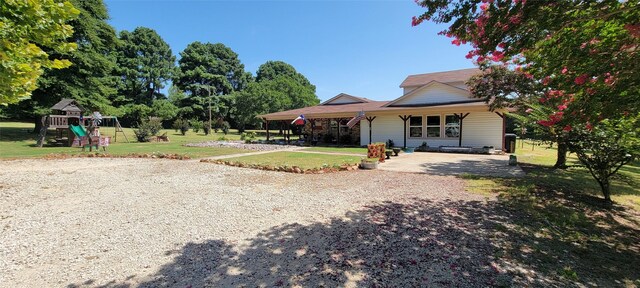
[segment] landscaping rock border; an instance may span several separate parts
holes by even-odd
[[[254,143],[246,143],[243,141],[204,141],[206,142],[192,143],[188,143],[183,145],[189,147],[227,147],[259,151],[267,151],[289,149],[296,148],[300,146],[288,145],[268,144]]]
[[[201,159],[200,162],[207,163],[211,163],[244,168],[248,168],[261,170],[274,171],[302,174],[320,174],[336,172],[341,171],[353,171],[358,169],[358,164],[350,165],[344,164],[338,167],[315,168],[309,169],[304,169],[297,166],[273,166],[269,165],[249,164],[221,159]]]
[[[48,154],[42,157],[42,159],[49,160],[63,159],[74,158],[149,158],[160,159],[183,160],[190,160],[191,158],[186,155],[171,153],[168,154],[164,153],[146,153],[142,154],[138,153],[132,153],[124,155],[113,155],[106,153],[95,153],[73,154],[65,154],[51,153],[53,154]]]

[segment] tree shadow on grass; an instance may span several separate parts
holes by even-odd
[[[589,212],[547,203],[547,207],[537,207],[541,203],[517,197],[507,197],[491,202],[447,201],[435,202],[417,198],[408,204],[387,202],[348,213],[343,217],[308,225],[290,224],[273,227],[259,234],[245,245],[216,240],[187,244],[179,250],[165,252],[176,255],[172,262],[165,264],[153,275],[136,281],[110,282],[99,287],[276,287],[280,286],[329,287],[343,286],[358,287],[413,287],[418,286],[439,287],[534,286],[572,286],[576,283],[609,287],[636,280],[640,277],[639,231],[622,225],[606,216],[591,219],[581,213]],[[84,283],[68,287],[92,286]],[[602,226],[602,221],[608,222],[608,226]]]

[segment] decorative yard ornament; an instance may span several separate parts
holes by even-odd
[[[92,114],[92,126],[96,127],[100,125],[102,121],[102,116],[100,112],[96,111],[95,110]]]
[[[304,116],[304,115],[301,114],[295,119],[291,122],[291,125],[304,125],[306,124],[306,120]]]

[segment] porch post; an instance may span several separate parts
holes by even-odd
[[[267,118],[262,118],[265,120],[266,130],[266,140],[268,141],[270,140],[269,125],[269,120],[265,119]]]
[[[407,120],[411,118],[409,117],[412,117],[412,115],[402,115],[404,116],[399,115],[400,119],[402,119],[404,123],[404,141],[403,148],[407,149],[406,148],[407,132],[406,127],[407,129]]]
[[[496,112],[495,113],[502,118],[502,151],[506,151],[506,143],[505,139],[506,127],[506,118],[504,113]]]
[[[313,141],[314,139],[315,122],[315,120],[313,119],[308,120],[310,121],[311,133],[310,137],[310,141]]]
[[[459,118],[459,147],[461,147],[462,139],[462,135],[463,119],[467,117],[470,113],[467,113],[463,115],[461,112],[458,116],[458,114],[454,114]]]
[[[369,144],[373,143],[372,142],[372,122],[375,120],[376,116],[372,116],[374,117],[366,117],[366,119],[369,123]]]
[[[336,118],[337,124],[337,136],[336,143],[339,147],[340,143],[340,132],[341,118]]]

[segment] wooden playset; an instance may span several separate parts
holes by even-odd
[[[38,147],[42,147],[44,143],[47,131],[50,129],[56,129],[54,144],[63,145],[71,147],[82,147],[83,149],[88,146],[92,149],[94,147],[103,147],[104,150],[111,141],[110,137],[100,136],[99,125],[111,124],[115,128],[114,139],[116,143],[118,131],[123,134],[127,142],[129,142],[116,116],[102,116],[99,112],[95,112],[88,116],[83,116],[84,108],[73,99],[63,99],[59,102],[50,108],[54,114],[41,117],[42,124],[37,143]]]

